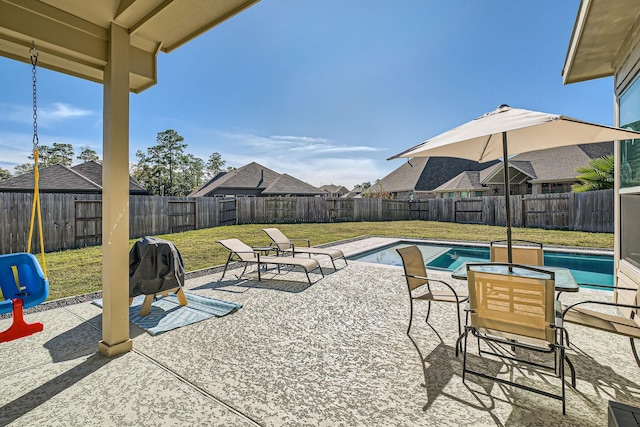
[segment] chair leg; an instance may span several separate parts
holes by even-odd
[[[561,393],[562,401],[562,412],[564,416],[566,413],[566,395],[565,390],[566,388],[564,376],[564,361],[566,357],[564,347],[560,347],[560,356],[561,362],[559,367],[561,383],[562,395]],[[573,369],[572,374],[573,376]]]
[[[431,305],[431,301],[428,301],[428,308],[427,313],[425,319],[425,321],[428,325],[429,314],[430,316]]]
[[[409,322],[406,334],[409,335],[412,324],[413,312],[413,299],[410,298],[410,309]]]
[[[640,359],[638,355],[634,340],[634,338],[630,338],[630,342],[633,354],[637,364],[640,368]]]
[[[460,338],[462,336],[461,321],[460,308],[460,304],[456,304],[457,322],[458,327],[459,337],[456,342],[456,346],[455,355],[457,358],[459,349],[459,345],[461,345]],[[462,350],[461,346],[460,348],[460,352]]]
[[[228,265],[231,260],[232,256],[232,253],[230,253],[224,267],[222,276],[221,277],[219,280],[220,281],[223,279],[226,273]]]
[[[464,339],[463,360],[463,368],[462,379],[463,383],[465,382],[466,372],[466,363],[467,355],[468,335],[468,330],[465,325],[465,329],[463,335]]]

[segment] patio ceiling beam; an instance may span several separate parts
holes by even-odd
[[[39,52],[38,65],[53,70],[100,83],[104,82],[104,68],[108,61],[109,35],[107,29],[50,6],[39,1],[25,0],[18,4],[10,0],[0,0],[0,55],[26,63],[30,62],[29,49],[34,41]],[[131,82],[130,91],[137,93],[157,83],[157,54],[160,48],[160,43],[139,43],[139,46],[129,46]]]
[[[108,30],[38,1],[25,0],[21,6],[7,1],[0,2],[0,29],[21,36],[16,38],[20,39],[30,45],[33,39],[38,45],[38,49],[55,55],[61,55],[70,59],[78,59],[97,68],[102,69],[108,61],[107,43],[108,39]]]

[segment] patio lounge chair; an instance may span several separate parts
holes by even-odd
[[[334,270],[336,269],[335,260],[338,259],[343,259],[346,265],[347,261],[342,251],[337,249],[311,247],[309,239],[292,239],[295,241],[297,240],[306,242],[306,246],[296,246],[291,239],[287,238],[278,228],[266,228],[262,230],[270,237],[273,242],[272,245],[276,247],[279,252],[288,253],[295,257],[295,254],[301,253],[310,255],[325,255],[330,257]]]
[[[544,265],[544,255],[542,243],[523,240],[511,240],[515,243],[512,247],[512,263],[539,266]],[[508,262],[507,240],[497,240],[490,242],[490,258],[491,262]]]
[[[438,302],[455,303],[458,320],[458,336],[462,336],[460,309],[459,304],[467,300],[468,296],[466,290],[460,290],[456,291],[451,285],[443,281],[428,278],[422,253],[416,245],[400,248],[396,250],[403,260],[404,271],[410,298],[410,309],[409,324],[407,330],[407,335],[409,335],[412,323],[413,313],[413,300],[420,300],[426,301],[429,303],[425,321],[429,326],[433,328],[428,321],[432,302]],[[444,289],[431,289],[434,283],[444,285]],[[456,355],[460,346],[456,345]]]
[[[469,264],[467,268],[469,295],[469,305],[464,335],[463,383],[467,373],[517,387],[562,401],[563,415],[565,411],[564,361],[568,362],[571,372],[572,384],[575,388],[575,373],[572,365],[565,353],[562,330],[562,319],[560,315],[559,302],[554,299],[555,293],[554,273],[528,266],[510,264],[531,273],[519,275],[492,273],[473,270],[487,264]],[[467,367],[467,342],[469,333],[478,338],[478,347],[479,355],[487,354],[514,361],[551,370],[558,374],[562,385],[562,390],[560,395],[528,386],[518,382],[511,381],[481,372],[472,370]],[[516,347],[523,350],[554,354],[554,365],[550,366],[516,357],[523,353],[515,351]],[[490,347],[497,352],[482,350],[481,341],[495,343]]]
[[[228,266],[231,261],[238,261],[244,263],[244,269],[240,276],[241,277],[249,264],[256,264],[258,273],[258,281],[261,281],[261,268],[271,264],[276,265],[279,273],[281,266],[299,267],[304,270],[310,285],[312,283],[308,272],[318,269],[323,277],[325,277],[318,261],[314,259],[305,259],[285,257],[278,257],[261,255],[259,251],[255,250],[238,239],[226,239],[216,241],[230,251],[222,276],[220,280],[224,277]]]

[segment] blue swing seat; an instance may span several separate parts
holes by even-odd
[[[22,252],[3,255],[0,255],[0,288],[2,292],[2,299],[0,299],[0,314],[4,314],[11,313],[13,309],[12,299],[22,299],[22,308],[26,309],[37,305],[45,301],[49,293],[49,284],[35,256],[29,253]],[[16,283],[16,273],[18,278],[18,283]]]

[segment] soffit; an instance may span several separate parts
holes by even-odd
[[[564,67],[562,73],[565,84],[603,77],[612,76],[615,71],[615,65],[622,47],[628,39],[632,37],[633,30],[637,27],[640,14],[640,3],[636,0],[582,0],[580,6],[569,45]]]
[[[131,59],[130,90],[138,93],[156,83],[156,56],[159,51],[167,53],[258,2],[260,0],[103,0],[97,1],[75,0],[0,0],[0,55],[24,62],[30,62],[29,50],[33,40],[39,53],[38,65],[61,72],[101,83],[104,78],[104,69],[108,61],[108,47],[109,29],[112,23],[128,29],[131,37],[130,55]]]

